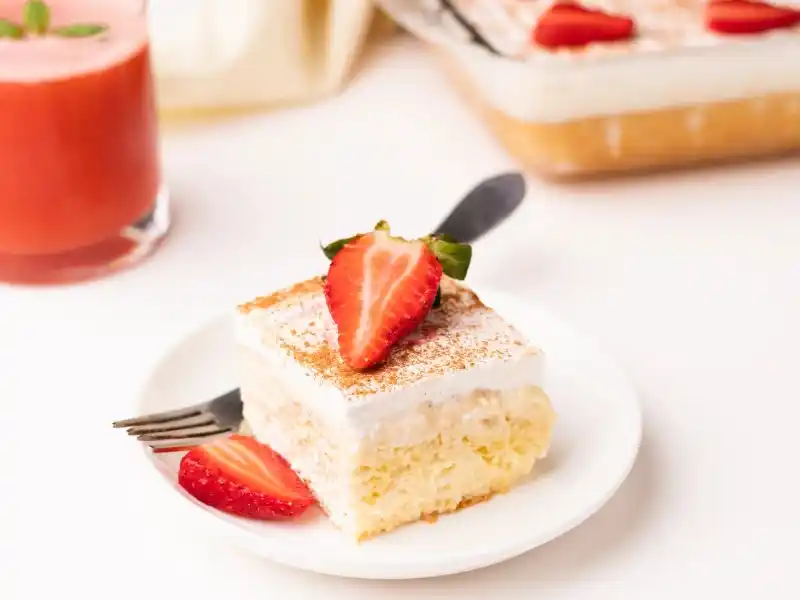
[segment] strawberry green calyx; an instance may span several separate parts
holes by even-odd
[[[441,264],[445,275],[454,279],[461,280],[465,279],[471,262],[472,254],[472,247],[468,244],[463,244],[455,241],[452,237],[445,235],[439,236],[429,236],[422,239],[437,258]]]

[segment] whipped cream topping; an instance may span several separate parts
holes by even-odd
[[[502,55],[497,57],[470,39],[470,33],[436,0],[380,0],[382,4],[397,21],[418,36],[445,48],[492,106],[520,120],[536,122],[562,122],[587,117],[613,115],[751,98],[776,93],[800,91],[800,66],[789,67],[782,57],[800,54],[800,27],[777,30],[757,35],[722,35],[707,31],[702,18],[706,0],[585,0],[585,6],[632,17],[636,23],[638,36],[627,42],[589,44],[586,48],[550,50],[531,43],[531,33],[539,15],[557,0],[450,0],[464,18]],[[783,0],[781,4],[800,7],[800,0]]]
[[[421,403],[436,403],[480,389],[502,390],[542,384],[544,354],[526,342],[522,334],[493,310],[483,305],[475,294],[462,284],[442,278],[442,307],[433,310],[416,332],[397,344],[386,364],[366,372],[353,371],[346,365],[337,351],[336,326],[327,309],[321,280],[313,279],[238,307],[236,318],[236,342],[261,355],[272,367],[278,368],[294,391],[317,414],[335,424],[351,427],[366,434],[378,423],[412,409]]]

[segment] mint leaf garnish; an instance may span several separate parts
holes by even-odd
[[[472,247],[468,244],[463,244],[453,241],[451,237],[447,236],[431,236],[424,239],[430,250],[437,258],[442,266],[443,273],[449,277],[459,280],[465,280],[471,260],[472,254]]]
[[[94,36],[104,32],[108,29],[108,25],[96,24],[90,24],[76,24],[55,28],[51,30],[52,34],[60,37],[77,38],[82,38]]]
[[[40,0],[28,0],[24,6],[23,11],[23,20],[25,25],[25,29],[30,33],[42,35],[46,34],[49,29],[51,16],[50,9],[44,1]]]
[[[7,38],[18,40],[23,38],[25,34],[25,31],[23,27],[13,22],[6,19],[0,19],[0,39]]]
[[[28,34],[43,36],[49,34],[59,37],[70,38],[83,38],[98,35],[108,30],[110,26],[99,23],[78,23],[61,26],[51,29],[51,11],[47,3],[42,0],[28,0],[23,7],[23,24],[19,25],[6,19],[0,19],[0,38],[22,39]]]
[[[382,231],[389,232],[390,228],[388,222],[384,220],[380,220],[375,226],[374,230],[378,231]]]

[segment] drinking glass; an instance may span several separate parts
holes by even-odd
[[[168,195],[161,179],[156,102],[151,68],[146,0],[0,0],[0,283],[63,283],[96,278],[141,261],[157,248],[169,228]]]

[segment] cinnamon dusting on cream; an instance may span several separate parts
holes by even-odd
[[[300,282],[290,287],[265,296],[261,296],[251,301],[239,306],[238,310],[243,313],[248,313],[255,309],[268,309],[274,306],[307,294],[312,294],[323,290],[323,282],[322,277],[316,277],[306,281]]]
[[[421,381],[472,368],[486,362],[509,359],[524,353],[538,353],[537,349],[526,345],[520,333],[482,303],[479,297],[465,285],[446,277],[441,280],[442,300],[440,307],[433,309],[416,331],[398,343],[385,363],[367,371],[356,371],[345,364],[337,349],[337,330],[325,303],[323,279],[316,277],[241,305],[237,308],[261,334],[262,343],[277,347],[316,376],[346,393],[352,399],[412,385]]]

